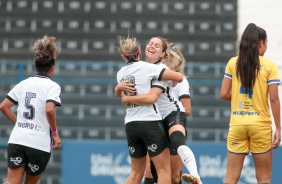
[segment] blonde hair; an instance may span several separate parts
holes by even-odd
[[[38,58],[43,58],[56,59],[56,58],[61,50],[56,46],[55,37],[45,35],[43,38],[39,38],[34,44],[33,48],[35,60],[40,59]]]
[[[167,57],[163,58],[162,62],[169,67],[169,68],[174,67],[176,72],[179,72],[185,75],[184,71],[185,63],[186,62],[184,57],[180,50],[176,47],[175,47],[173,43],[170,43],[167,50],[166,51],[166,56]]]
[[[140,49],[140,45],[135,37],[131,37],[130,39],[129,35],[127,38],[121,37],[123,36],[118,36],[118,39],[119,47],[117,47],[117,49],[120,53],[125,55],[129,60],[136,60],[140,54],[139,49]]]

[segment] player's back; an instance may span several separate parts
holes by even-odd
[[[149,93],[151,89],[151,84],[153,80],[157,80],[161,77],[163,69],[153,64],[148,63],[143,61],[135,61],[127,63],[127,66],[122,67],[118,72],[117,75],[117,82],[128,81],[133,84],[135,84],[136,92],[137,93],[132,94],[126,93],[126,95],[134,96],[136,95]],[[139,121],[143,120],[144,121],[158,120],[162,119],[155,104],[147,105],[128,104],[127,109],[127,113],[125,119],[125,123],[132,121]]]

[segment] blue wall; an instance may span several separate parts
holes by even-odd
[[[130,160],[127,149],[126,142],[116,142],[112,141],[108,142],[98,142],[90,141],[92,142],[67,141],[63,143],[62,164],[62,174],[63,184],[87,183],[104,184],[104,183],[111,184],[123,184],[129,173],[131,168],[130,165]],[[192,143],[194,144],[189,144],[194,153],[197,160],[198,167],[203,183],[214,184],[218,184],[223,183],[226,169],[226,147],[224,143],[220,144],[210,143]],[[245,158],[244,166],[239,184],[256,184],[254,164],[251,156],[249,155]],[[278,184],[282,182],[282,177],[280,170],[282,167],[282,161],[281,157],[282,153],[282,147],[280,147],[274,151],[273,169],[272,178],[272,184]],[[183,172],[187,171],[184,167]]]

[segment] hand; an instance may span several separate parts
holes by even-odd
[[[178,83],[177,81],[172,81],[173,85],[174,88]]]
[[[126,95],[122,95],[121,101],[124,106],[125,104],[126,108],[128,104],[127,100],[127,96]]]
[[[273,149],[277,148],[280,144],[281,140],[281,131],[279,128],[277,131],[277,128],[274,134],[272,146]]]
[[[53,139],[52,142],[52,148],[55,149],[59,149],[61,146],[61,140],[58,134],[57,136],[53,136],[52,139]]]
[[[117,86],[120,91],[123,91],[130,94],[134,94],[136,91],[135,84],[133,84],[128,81],[122,81],[124,82],[120,82]]]

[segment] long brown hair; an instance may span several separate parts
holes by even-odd
[[[255,83],[255,81],[260,69],[259,52],[259,42],[261,41],[265,41],[267,37],[266,32],[265,30],[257,26],[253,23],[250,23],[245,29],[242,35],[239,47],[239,54],[236,66],[236,75],[237,77],[240,81],[245,90],[252,89]]]

